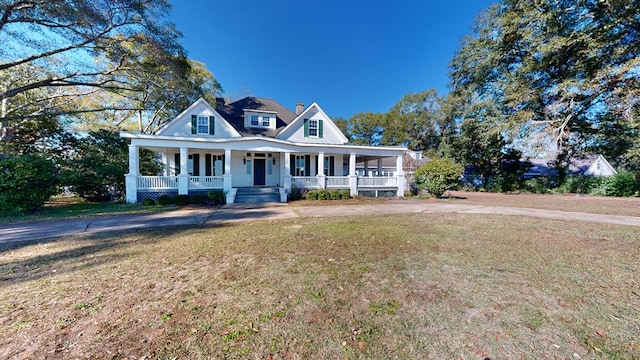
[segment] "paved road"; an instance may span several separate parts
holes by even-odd
[[[249,205],[234,204],[223,208],[213,209],[180,210],[150,214],[109,216],[81,219],[43,221],[41,222],[0,225],[0,244],[5,243],[35,240],[76,235],[132,229],[140,229],[167,226],[201,225],[227,222],[246,221],[259,219],[268,220],[302,217],[316,217],[413,213],[440,213],[485,214],[532,217],[634,226],[640,226],[640,217],[594,214],[524,208],[431,202],[416,200],[393,200],[384,203],[376,204],[298,207],[292,207],[285,204]]]

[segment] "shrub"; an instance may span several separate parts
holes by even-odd
[[[350,199],[350,190],[340,190],[339,192],[342,199]]]
[[[544,194],[549,193],[549,188],[547,179],[543,177],[539,178],[534,178],[524,181],[523,186],[523,190],[527,192],[538,194]]]
[[[195,194],[191,196],[190,203],[192,204],[196,204],[201,205],[199,204],[204,204],[207,199],[207,196],[203,194]]]
[[[151,198],[145,198],[144,200],[143,198],[142,205],[145,206],[154,206],[156,205],[156,201],[155,201]]]
[[[318,200],[318,196],[319,194],[317,190],[313,190],[306,193],[305,198],[308,200]]]
[[[341,195],[339,191],[334,189],[330,190],[329,191],[329,195],[331,200],[339,200],[341,199]]]
[[[157,202],[160,205],[164,205],[162,206],[174,204],[173,203],[173,200],[171,196],[167,195],[162,195],[158,197]]]
[[[215,205],[224,205],[226,202],[226,198],[225,193],[221,191],[211,190],[210,192],[209,190],[207,197],[211,203],[212,202]]]
[[[318,190],[318,199],[321,200],[329,200],[331,199],[331,195],[330,195],[329,191],[325,190]]]
[[[304,198],[305,198],[305,194],[301,189],[294,187],[292,187],[291,192],[289,195],[289,199],[292,201],[300,200]]]
[[[418,188],[426,190],[431,194],[437,197],[441,197],[444,192],[457,186],[459,180],[463,174],[463,167],[452,160],[448,158],[441,158],[439,159],[434,159],[418,168],[414,174],[415,182]]]
[[[632,172],[621,170],[614,176],[607,179],[605,187],[607,196],[626,197],[633,196],[638,189],[638,185],[635,176]]]
[[[570,176],[566,177],[563,183],[553,191],[560,193],[571,193],[586,194],[590,194],[597,190],[603,183],[604,179],[600,177],[596,177],[580,175],[575,176]]]
[[[189,196],[188,195],[180,194],[182,195],[178,195],[173,198],[173,203],[179,206],[184,206],[189,204],[190,202]]]
[[[55,165],[52,161],[40,157],[36,155],[24,155],[22,156],[12,157],[0,160],[0,211],[5,212],[25,213],[34,211],[43,206],[45,202],[53,195],[57,193],[59,181]]]

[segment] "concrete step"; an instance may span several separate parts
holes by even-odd
[[[280,202],[279,188],[273,187],[265,187],[263,188],[239,188],[238,187],[234,203],[259,203],[276,202]]]

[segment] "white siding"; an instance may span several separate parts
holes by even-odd
[[[223,138],[238,137],[239,135],[229,123],[204,101],[198,101],[185,111],[173,120],[165,127],[158,132],[158,135],[171,136],[187,136],[202,137]],[[215,119],[215,135],[193,134],[191,132],[191,119],[192,115],[209,117],[214,115]]]
[[[304,115],[305,119],[314,120],[322,120],[323,124],[323,137],[304,137],[304,119],[301,119],[295,123],[295,127],[290,129],[282,140],[288,140],[293,142],[302,143],[333,144],[342,144],[344,143],[341,132],[337,126],[333,123],[331,119],[327,117],[321,112],[314,107],[308,110]]]

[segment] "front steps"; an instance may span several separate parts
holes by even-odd
[[[237,192],[235,198],[234,203],[241,203],[245,204],[250,203],[265,203],[274,202],[279,203],[281,199],[280,194],[279,188],[275,187],[264,187],[262,188],[237,188]]]

